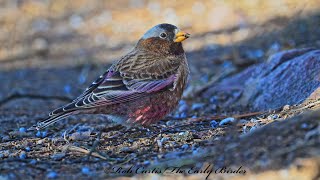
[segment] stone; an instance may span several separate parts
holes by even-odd
[[[56,161],[59,161],[63,159],[66,155],[65,153],[58,153],[54,154],[50,156],[51,158],[52,159]]]
[[[248,67],[247,69],[232,77],[226,79],[214,87],[209,89],[204,95],[210,97],[216,92],[227,87],[236,87],[242,91],[241,97],[234,102],[234,105],[243,106],[250,106],[255,110],[260,111],[278,108],[287,105],[291,105],[304,103],[308,101],[320,98],[319,88],[320,90],[320,50],[308,48],[302,49],[294,49],[280,52],[270,56],[266,62]]]

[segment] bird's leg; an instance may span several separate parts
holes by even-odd
[[[162,134],[163,132],[161,127],[159,134],[161,138],[162,136]]]
[[[97,136],[97,137],[93,143],[92,147],[91,147],[89,152],[87,156],[87,159],[89,159],[92,153],[95,152],[96,152],[96,148],[100,142],[100,139],[102,134],[102,130],[99,130],[99,132]]]

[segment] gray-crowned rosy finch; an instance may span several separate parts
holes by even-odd
[[[190,34],[180,31],[176,26],[169,24],[159,24],[146,32],[138,42],[133,50],[116,62],[102,75],[95,81],[78,97],[70,103],[51,112],[48,118],[29,129],[31,130],[39,130],[45,128],[61,119],[73,114],[106,114],[112,120],[124,125],[147,125],[157,122],[173,110],[177,105],[181,97],[184,90],[189,72],[188,64],[183,47],[181,42],[188,38]]]

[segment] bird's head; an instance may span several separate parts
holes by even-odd
[[[164,23],[155,26],[150,29],[142,36],[137,45],[137,47],[138,47],[149,50],[155,52],[174,54],[184,53],[181,42],[185,40],[190,37],[190,34],[182,31],[174,25]]]

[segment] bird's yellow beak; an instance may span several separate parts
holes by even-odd
[[[190,34],[182,31],[178,31],[180,32],[176,33],[174,42],[181,42],[190,37]]]

